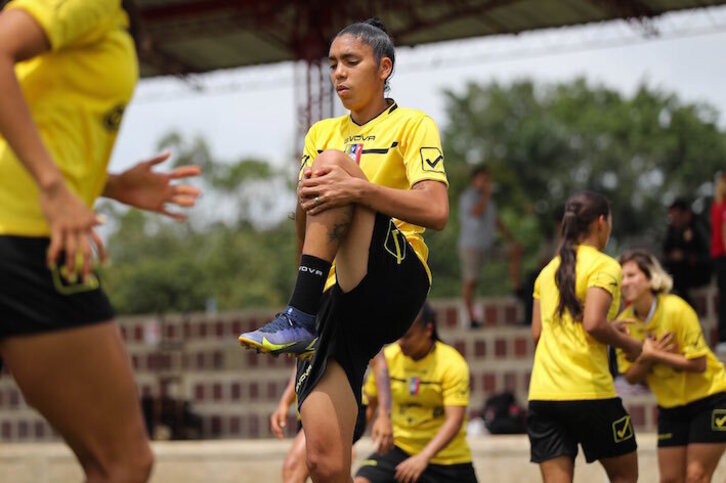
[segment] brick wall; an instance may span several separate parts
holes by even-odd
[[[237,334],[257,327],[271,318],[273,311],[247,311],[216,315],[198,314],[157,318],[148,316],[120,318],[119,322],[135,372],[140,394],[159,395],[165,386],[170,395],[190,400],[193,409],[202,419],[202,438],[258,438],[271,436],[268,420],[290,376],[294,361],[285,357],[275,358],[242,350],[237,343]],[[529,327],[516,325],[522,318],[522,308],[510,297],[479,300],[485,327],[476,331],[460,327],[460,305],[458,300],[435,300],[432,304],[437,314],[442,339],[459,350],[469,362],[471,374],[470,415],[477,415],[489,395],[504,390],[512,390],[525,405],[534,351]],[[57,434],[23,399],[10,375],[4,372],[0,375],[0,439],[4,441],[41,441],[58,439]],[[634,394],[622,396],[638,430],[654,431],[657,413],[651,394]],[[715,290],[709,289],[694,294],[694,304],[701,318],[706,338],[713,344],[716,340],[715,318],[716,298]],[[295,418],[291,413],[288,428],[295,428]]]

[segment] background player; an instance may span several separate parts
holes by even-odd
[[[562,224],[562,240],[558,255],[540,273],[535,283],[532,323],[532,337],[537,344],[529,392],[528,430],[531,446],[531,461],[539,464],[545,482],[572,481],[578,444],[582,445],[587,462],[599,460],[612,482],[635,482],[638,476],[635,438],[629,417],[616,393],[608,367],[607,345],[623,349],[628,357],[634,359],[640,354],[641,342],[629,337],[609,322],[619,310],[621,271],[618,262],[601,252],[607,244],[612,228],[611,212],[607,200],[597,193],[584,192],[572,196],[566,204]]]
[[[349,115],[317,122],[306,135],[298,193],[297,228],[304,242],[298,279],[288,307],[274,321],[259,330],[239,336],[241,344],[264,351],[304,353],[317,348],[311,364],[300,363],[296,388],[307,441],[307,461],[313,481],[349,482],[351,445],[365,367],[384,344],[395,341],[407,331],[423,303],[430,287],[430,273],[426,264],[427,250],[422,234],[425,227],[443,229],[448,219],[447,183],[438,131],[432,119],[419,111],[402,108],[384,95],[396,59],[393,45],[381,23],[374,21],[347,26],[333,40],[329,53],[331,79]],[[334,258],[335,282],[322,301],[321,295]],[[316,313],[320,327],[316,332]]]
[[[198,192],[195,188],[169,185],[172,179],[200,173],[198,167],[181,168],[170,174],[153,173],[152,167],[168,157],[167,153],[116,176],[107,176],[106,170],[125,105],[129,102],[138,76],[138,65],[128,17],[119,0],[14,0],[0,12],[0,258],[0,355],[15,379],[27,402],[38,410],[73,449],[89,481],[146,481],[152,466],[152,457],[129,361],[109,303],[92,268],[94,247],[103,256],[103,245],[93,230],[98,221],[91,207],[100,194],[129,204],[182,218],[165,210],[167,202],[191,207]]]
[[[661,482],[709,482],[726,447],[726,375],[724,368],[705,343],[698,318],[694,310],[680,297],[668,293],[672,286],[672,280],[653,255],[646,251],[639,250],[624,253],[620,258],[623,273],[622,294],[629,306],[620,314],[619,319],[627,322],[631,336],[643,341],[642,354],[632,363],[618,349],[618,367],[631,384],[646,381],[658,402],[658,461]]]
[[[367,459],[356,473],[355,483],[370,483],[395,481],[408,482],[464,483],[477,481],[466,436],[466,415],[469,393],[469,367],[457,350],[441,342],[438,337],[434,314],[428,303],[423,308],[412,326],[400,340],[383,349],[390,374],[392,399],[393,447],[389,452],[382,448]],[[371,373],[364,389],[371,409],[376,407],[378,394],[375,376]]]

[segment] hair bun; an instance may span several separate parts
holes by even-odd
[[[377,17],[374,17],[367,19],[364,23],[368,24],[381,30],[385,33],[388,34],[387,30],[381,19]]]

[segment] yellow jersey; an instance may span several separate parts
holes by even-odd
[[[311,127],[306,136],[301,165],[301,175],[304,168],[311,166],[314,159],[325,150],[338,150],[347,153],[360,167],[369,181],[375,184],[397,189],[407,190],[420,181],[427,180],[440,181],[448,186],[439,132],[433,120],[421,111],[400,107],[393,101],[388,107],[373,119],[362,125],[356,124],[349,115],[319,121]],[[404,235],[425,267],[430,280],[431,276],[427,263],[428,249],[423,239],[424,227],[393,219],[398,228]],[[333,268],[326,285],[326,289],[335,283]]]
[[[392,344],[383,349],[390,376],[392,403],[392,420],[394,435],[394,444],[410,455],[419,454],[437,433],[445,422],[444,407],[449,406],[468,406],[469,398],[469,369],[465,360],[456,349],[441,342],[437,341],[429,354],[419,360],[415,360],[402,354],[399,344]],[[430,463],[446,465],[472,462],[469,446],[466,440],[466,416],[460,430],[453,440],[432,459]],[[372,398],[377,396],[375,376],[371,370],[364,386],[364,393]]]
[[[603,399],[617,397],[608,367],[607,345],[599,342],[585,331],[582,322],[574,321],[567,310],[561,319],[557,313],[559,291],[555,282],[555,274],[560,264],[560,257],[555,257],[540,273],[535,283],[533,296],[540,304],[542,331],[536,350],[529,391],[529,400],[559,401]],[[616,316],[620,303],[621,268],[617,261],[590,246],[579,245],[577,250],[575,294],[584,305],[588,288],[599,287],[611,294],[613,299],[608,314],[609,321]]]
[[[650,320],[646,323],[636,317],[632,306],[628,307],[619,315],[618,319],[634,319],[638,322],[629,325],[631,337],[642,340],[648,335],[658,338],[667,333],[673,333],[679,352],[689,359],[706,356],[706,370],[701,373],[677,370],[664,364],[654,364],[651,370],[646,376],[646,381],[660,406],[666,408],[681,406],[717,393],[726,392],[726,373],[722,364],[711,351],[705,342],[700,324],[696,313],[685,301],[676,295],[664,294],[657,296],[655,310]],[[625,357],[622,351],[617,349],[618,368],[621,373],[626,372],[632,365]]]
[[[107,167],[125,107],[130,100],[138,77],[138,64],[133,40],[128,32],[128,18],[119,0],[12,0],[5,9],[21,9],[31,15],[42,28],[52,48],[44,54],[16,64],[15,71],[24,96],[41,137],[53,160],[63,174],[68,187],[90,207],[102,192],[107,178]],[[41,210],[37,185],[0,135],[0,234],[28,236],[48,236],[50,232]]]

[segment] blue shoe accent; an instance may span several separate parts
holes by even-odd
[[[315,327],[316,316],[305,313],[293,307],[288,306],[285,311],[278,313],[273,320],[264,326],[254,331],[241,334],[239,338],[240,344],[248,348],[252,348],[258,351],[275,355],[286,353],[298,356],[309,354],[317,338]]]

